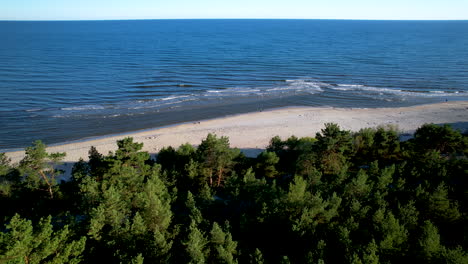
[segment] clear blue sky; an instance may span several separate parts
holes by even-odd
[[[0,20],[90,20],[113,19],[163,19],[186,18],[294,18],[317,19],[394,19],[425,20],[429,19],[468,20],[468,0],[331,0],[197,0],[0,0]]]

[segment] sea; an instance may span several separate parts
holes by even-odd
[[[4,151],[27,147],[38,138],[48,144],[55,144],[170,125],[243,113],[293,106],[344,107],[360,108],[397,107],[468,99],[468,21],[371,21],[349,20],[231,20],[212,19],[206,20],[44,21],[0,21],[0,150]]]

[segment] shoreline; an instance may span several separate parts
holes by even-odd
[[[135,134],[143,133],[149,131],[158,130],[183,125],[195,124],[201,122],[227,118],[242,115],[279,110],[299,108],[310,108],[307,106],[286,106],[282,107],[275,107],[257,111],[246,112],[244,113],[228,114],[223,116],[210,118],[187,121],[178,122],[160,126],[139,129],[130,131],[118,132],[110,134],[91,136],[79,139],[75,139],[67,141],[55,143],[47,144],[47,148],[51,147],[55,147],[65,145],[76,144],[90,141],[94,141],[108,138],[113,137],[122,137],[122,138],[131,136]],[[24,151],[24,149],[32,144],[32,141],[31,144],[23,148],[19,147],[0,149],[0,153],[14,153]],[[311,107],[314,108],[328,108],[332,109],[341,107],[328,107]],[[369,109],[367,108],[361,108],[364,109]]]
[[[468,101],[456,101],[440,103],[419,105],[407,107],[383,108],[346,108],[297,106],[277,108],[262,111],[231,115],[225,117],[186,122],[160,127],[83,139],[69,142],[50,145],[47,149],[48,152],[66,152],[65,163],[72,164],[82,158],[87,161],[89,148],[94,145],[99,152],[105,155],[109,152],[117,149],[116,141],[126,137],[133,137],[135,142],[144,142],[143,150],[153,154],[157,153],[161,148],[171,146],[176,148],[185,143],[197,145],[210,133],[220,136],[228,136],[232,147],[240,148],[248,155],[255,156],[268,145],[271,138],[277,135],[284,139],[293,135],[298,137],[313,136],[323,128],[325,123],[337,123],[343,129],[357,131],[362,128],[389,125],[397,126],[399,133],[412,133],[424,123],[451,124],[454,128],[468,131]],[[14,163],[19,162],[24,156],[24,150],[4,152]]]

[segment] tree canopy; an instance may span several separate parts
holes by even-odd
[[[254,158],[245,157],[239,150],[230,147],[228,138],[209,134],[198,147],[185,144],[177,148],[164,148],[152,159],[150,153],[142,151],[143,145],[128,138],[118,141],[115,153],[101,154],[93,146],[89,152],[89,161],[79,161],[74,165],[71,180],[59,183],[57,179],[63,173],[56,169],[65,153],[47,153],[44,143],[37,141],[26,149],[25,158],[17,164],[11,164],[5,154],[0,154],[0,226],[0,263],[78,263],[82,262],[129,263],[392,263],[403,262],[426,263],[468,263],[468,136],[450,127],[427,124],[418,129],[411,140],[400,141],[397,129],[390,127],[368,128],[355,132],[344,130],[335,124],[325,124],[324,129],[313,137],[282,139],[275,136],[266,150]]]

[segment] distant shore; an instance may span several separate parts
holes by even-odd
[[[150,129],[121,135],[81,141],[48,147],[48,152],[66,152],[68,156],[63,160],[68,164],[72,164],[82,158],[87,161],[89,148],[94,145],[100,153],[106,154],[117,149],[116,141],[126,137],[133,137],[134,141],[144,143],[144,150],[153,154],[158,152],[164,147],[170,146],[177,147],[185,143],[197,145],[210,133],[229,137],[231,146],[242,149],[247,155],[254,156],[267,147],[271,138],[277,135],[284,139],[293,135],[298,137],[313,136],[323,128],[325,123],[338,123],[341,128],[354,131],[367,127],[373,127],[389,125],[396,126],[401,134],[413,133],[419,127],[425,123],[450,124],[455,128],[464,131],[468,131],[468,101],[458,101],[408,107],[388,108],[341,108],[319,107],[291,107],[236,115],[208,120],[203,120],[166,127]],[[13,163],[20,161],[24,156],[24,151],[15,151],[6,153]]]

